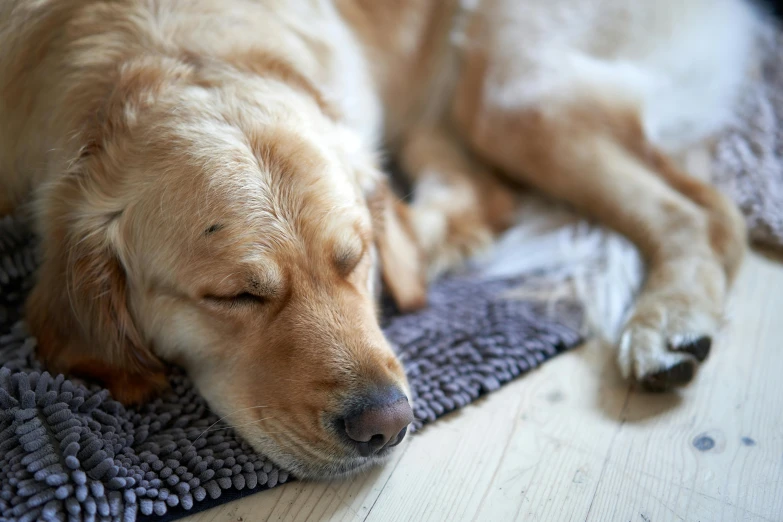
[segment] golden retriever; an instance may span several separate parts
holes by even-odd
[[[657,390],[687,383],[709,352],[727,291],[745,250],[744,225],[737,210],[711,186],[685,173],[674,158],[702,143],[722,125],[751,65],[756,16],[744,0],[300,0],[6,0],[0,7],[0,213],[28,205],[41,241],[43,262],[27,305],[27,322],[39,341],[39,353],[50,369],[100,379],[124,403],[143,402],[166,386],[166,362],[182,365],[214,410],[227,416],[252,446],[301,477],[333,477],[381,461],[404,436],[412,417],[405,374],[377,323],[378,274],[403,311],[426,305],[426,282],[464,260],[512,222],[515,196],[504,179],[527,183],[623,233],[639,247],[648,264],[648,278],[621,337],[617,356],[623,374]],[[410,207],[393,197],[377,161],[382,146],[395,153],[416,187]]]

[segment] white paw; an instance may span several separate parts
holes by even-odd
[[[651,391],[662,391],[687,384],[693,379],[700,364],[705,361],[710,352],[713,338],[717,332],[719,321],[710,306],[701,306],[693,300],[678,296],[674,298],[652,297],[640,302],[621,335],[618,350],[618,364],[621,372],[626,379],[634,379]]]
[[[493,235],[489,228],[476,217],[450,216],[445,214],[437,209],[421,208],[413,208],[413,226],[419,242],[426,254],[428,278],[433,279],[440,275],[463,266],[468,259],[484,251],[492,245]]]

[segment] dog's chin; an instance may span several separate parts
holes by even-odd
[[[313,467],[306,465],[302,466],[301,472],[293,472],[295,477],[307,480],[331,480],[347,478],[383,464],[387,462],[395,449],[391,448],[390,449],[378,455],[370,457],[351,457],[343,460],[339,460],[329,464]]]
[[[365,457],[348,455],[341,457],[336,457],[332,460],[320,460],[316,461],[310,460],[306,457],[300,457],[287,452],[277,447],[271,448],[266,444],[259,445],[253,444],[254,448],[281,468],[285,470],[298,479],[316,481],[342,479],[362,472],[386,462],[394,452],[394,447],[388,448],[373,456]]]

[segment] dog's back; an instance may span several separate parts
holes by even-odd
[[[392,10],[383,2],[344,0],[337,2],[378,63],[372,62],[380,90],[386,94],[390,130],[397,131],[423,115],[431,117],[433,104],[449,111],[448,99],[465,53],[480,48],[488,53],[486,84],[503,83],[505,88],[493,94],[501,104],[520,105],[537,102],[543,97],[576,98],[586,91],[603,91],[605,96],[625,99],[640,107],[648,137],[667,150],[689,145],[715,131],[724,121],[746,74],[757,25],[753,7],[743,0],[664,0],[652,2],[629,0],[502,0],[450,1],[408,0]],[[493,76],[519,78],[512,84],[493,81]]]

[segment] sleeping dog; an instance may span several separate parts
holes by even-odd
[[[43,261],[26,307],[28,326],[39,340],[39,354],[51,370],[99,379],[126,404],[145,401],[166,386],[166,362],[182,365],[214,410],[227,416],[251,445],[301,477],[333,477],[381,461],[403,437],[412,417],[404,371],[378,326],[376,299],[382,283],[404,311],[426,306],[426,283],[483,247],[512,222],[516,202],[510,181],[526,183],[622,233],[637,245],[647,262],[647,279],[619,341],[617,357],[622,374],[656,390],[685,385],[708,355],[728,290],[745,252],[745,228],[737,209],[711,186],[684,171],[682,157],[704,147],[723,123],[752,68],[757,16],[744,0],[121,0],[5,0],[0,7],[0,213],[27,207],[41,239]],[[416,189],[410,205],[396,200],[378,163],[381,146],[395,154]]]

